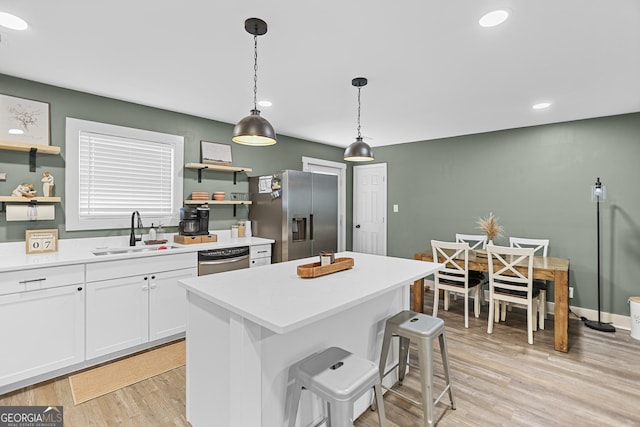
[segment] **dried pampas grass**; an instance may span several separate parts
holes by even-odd
[[[487,236],[490,241],[497,237],[502,236],[503,228],[497,224],[497,218],[491,212],[487,217],[478,219],[477,223],[479,227]]]

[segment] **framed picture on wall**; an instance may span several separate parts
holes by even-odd
[[[50,145],[50,115],[48,103],[0,94],[0,129],[2,129],[2,136],[0,136],[0,140],[15,143],[20,143],[32,145]]]
[[[207,164],[225,165],[229,166],[232,165],[232,159],[231,146],[227,144],[209,142],[205,141],[201,141],[201,162]]]

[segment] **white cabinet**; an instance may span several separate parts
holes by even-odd
[[[121,261],[112,261],[87,265],[87,334],[86,357],[90,359],[130,348],[142,344],[184,332],[186,328],[186,291],[178,285],[178,280],[197,276],[197,259],[195,254],[189,253]],[[134,270],[138,273],[131,275]],[[139,274],[145,271],[150,273]]]
[[[58,268],[33,270],[0,274],[2,289],[0,301],[0,341],[2,348],[0,355],[0,387],[39,375],[84,361],[84,322],[85,306],[84,265],[75,265]],[[68,274],[59,274],[63,268]],[[13,289],[14,293],[9,293],[7,289]],[[34,289],[24,292],[25,288]],[[52,273],[50,277],[46,273]]]
[[[183,269],[159,273],[151,275],[149,294],[149,340],[152,341],[173,335],[178,333],[185,332],[186,328],[186,313],[187,309],[186,290],[178,285],[178,281],[182,279],[194,277],[197,275],[197,267]]]
[[[144,288],[148,286],[148,281],[143,280],[148,276],[135,276],[131,277],[100,281],[87,284],[87,359],[107,354],[143,343],[148,341],[148,291]]]
[[[271,244],[267,244],[263,245],[256,245],[250,247],[250,267],[256,267],[271,264],[271,255],[272,253],[271,248]]]

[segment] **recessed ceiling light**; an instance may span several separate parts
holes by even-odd
[[[24,131],[20,129],[14,128],[8,130],[8,133],[14,135],[19,135],[24,134]]]
[[[272,102],[265,100],[261,100],[263,101],[259,101],[258,104],[259,105],[263,107],[268,107],[272,106]]]
[[[505,21],[506,21],[509,16],[509,12],[506,10],[496,10],[486,14],[480,18],[479,23],[483,27],[493,27],[499,25]]]
[[[536,110],[545,109],[551,106],[553,104],[549,102],[544,102],[536,104],[535,104],[531,107]]]
[[[27,30],[28,26],[27,22],[20,18],[14,15],[4,12],[0,12],[0,25],[9,29],[18,30]]]

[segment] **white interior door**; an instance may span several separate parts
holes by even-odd
[[[353,193],[353,251],[358,252],[381,255],[387,255],[387,221],[386,217],[387,207],[387,163],[363,165],[353,167],[354,186]]]
[[[303,171],[334,175],[338,176],[338,229],[337,250],[340,252],[346,250],[346,164],[342,163],[306,157],[302,157],[303,167]]]

